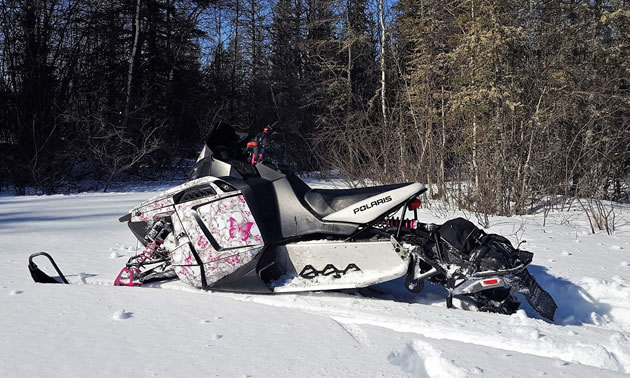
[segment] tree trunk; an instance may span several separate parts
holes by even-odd
[[[239,34],[240,12],[240,4],[239,0],[236,0],[235,6],[234,33],[234,50],[230,83],[231,96],[230,97],[230,113],[233,114],[235,109],[236,87],[235,85],[236,81],[236,67],[238,58],[239,44]]]
[[[140,12],[141,0],[137,0],[136,4],[135,21],[135,29],[134,40],[131,54],[129,58],[129,65],[127,77],[127,88],[126,93],[124,115],[124,119],[123,128],[126,128],[128,121],[128,117],[131,97],[131,93],[133,78],[133,72],[136,54],[137,54],[139,36],[140,32]]]
[[[441,107],[442,129],[442,136],[440,152],[440,172],[439,183],[441,195],[441,200],[447,200],[446,186],[445,171],[445,161],[446,139],[445,111],[444,91],[444,87],[442,84],[441,89]]]
[[[475,190],[478,190],[479,184],[479,173],[477,159],[477,126],[476,117],[473,112],[473,118],[472,125],[473,123],[472,136],[472,164],[475,186]],[[475,17],[474,4],[474,0],[471,3],[471,17],[474,23]],[[470,58],[472,70],[474,73],[474,59],[472,55]],[[475,84],[474,78],[472,81],[473,88]]]
[[[379,17],[381,32],[381,57],[380,61],[381,75],[381,97],[383,121],[385,127],[387,127],[387,119],[386,96],[386,72],[385,49],[385,43],[386,39],[385,34],[384,11],[383,0],[378,0],[379,13]]]
[[[348,40],[348,44],[347,47],[348,51],[347,68],[346,67],[347,75],[347,89],[346,87],[347,93],[347,106],[348,110],[350,110],[352,103],[352,80],[351,76],[352,64],[352,42]]]

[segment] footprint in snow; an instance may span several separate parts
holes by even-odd
[[[393,365],[400,367],[405,372],[414,376],[430,377],[434,378],[451,377],[467,377],[476,373],[476,366],[473,371],[459,366],[445,355],[443,351],[425,342],[416,339],[414,342],[409,344],[401,351],[392,351],[387,359]]]
[[[529,333],[529,337],[534,340],[536,340],[540,339],[542,335],[540,333],[537,329],[535,329],[530,332]]]
[[[618,245],[612,245],[610,248],[610,249],[615,250],[622,250],[623,248],[622,246]]]
[[[125,245],[118,245],[120,246],[116,247],[109,248],[110,254],[110,258],[116,259],[115,258],[123,257],[128,253],[130,253],[135,254],[139,249],[138,247]]]
[[[19,290],[11,290],[9,293],[9,295],[18,295],[23,293],[23,291]]]
[[[222,336],[224,335],[219,334],[215,334],[215,337],[214,335],[213,340],[218,340],[224,337]]]
[[[627,261],[623,261],[621,262],[620,262],[619,266],[622,267],[630,267],[630,263]]]
[[[124,311],[126,310],[122,309],[117,311],[112,315],[112,319],[117,320],[123,320],[131,318],[133,315],[133,313],[131,312],[126,312]]]

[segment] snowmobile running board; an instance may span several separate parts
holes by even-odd
[[[29,258],[29,263],[28,267],[32,277],[35,282],[38,283],[69,284],[69,283],[53,259],[48,253],[44,252],[39,252],[32,254]],[[62,282],[60,282],[54,278],[49,276],[41,270],[38,267],[33,261],[33,258],[39,256],[45,256],[51,263],[54,268],[58,274]]]

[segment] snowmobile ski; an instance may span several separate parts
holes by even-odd
[[[58,283],[69,284],[69,283],[57,265],[52,257],[48,253],[44,252],[39,252],[31,254],[29,258],[29,262],[28,266],[31,276],[35,282],[40,283],[51,283],[56,284]],[[41,270],[38,267],[33,260],[36,256],[43,256],[47,258],[58,274],[62,282],[60,282],[54,278],[49,276]]]

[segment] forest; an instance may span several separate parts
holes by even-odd
[[[337,171],[348,179],[385,183],[417,181],[429,185],[429,196],[484,214],[523,215],[550,198],[571,197],[620,201],[630,201],[630,1],[621,0],[235,0],[0,0],[0,189],[23,194],[30,188],[42,193],[78,190],[85,181],[103,190],[114,179],[152,179],[196,156],[204,140],[223,124],[253,135],[275,122],[284,155],[298,171]]]

